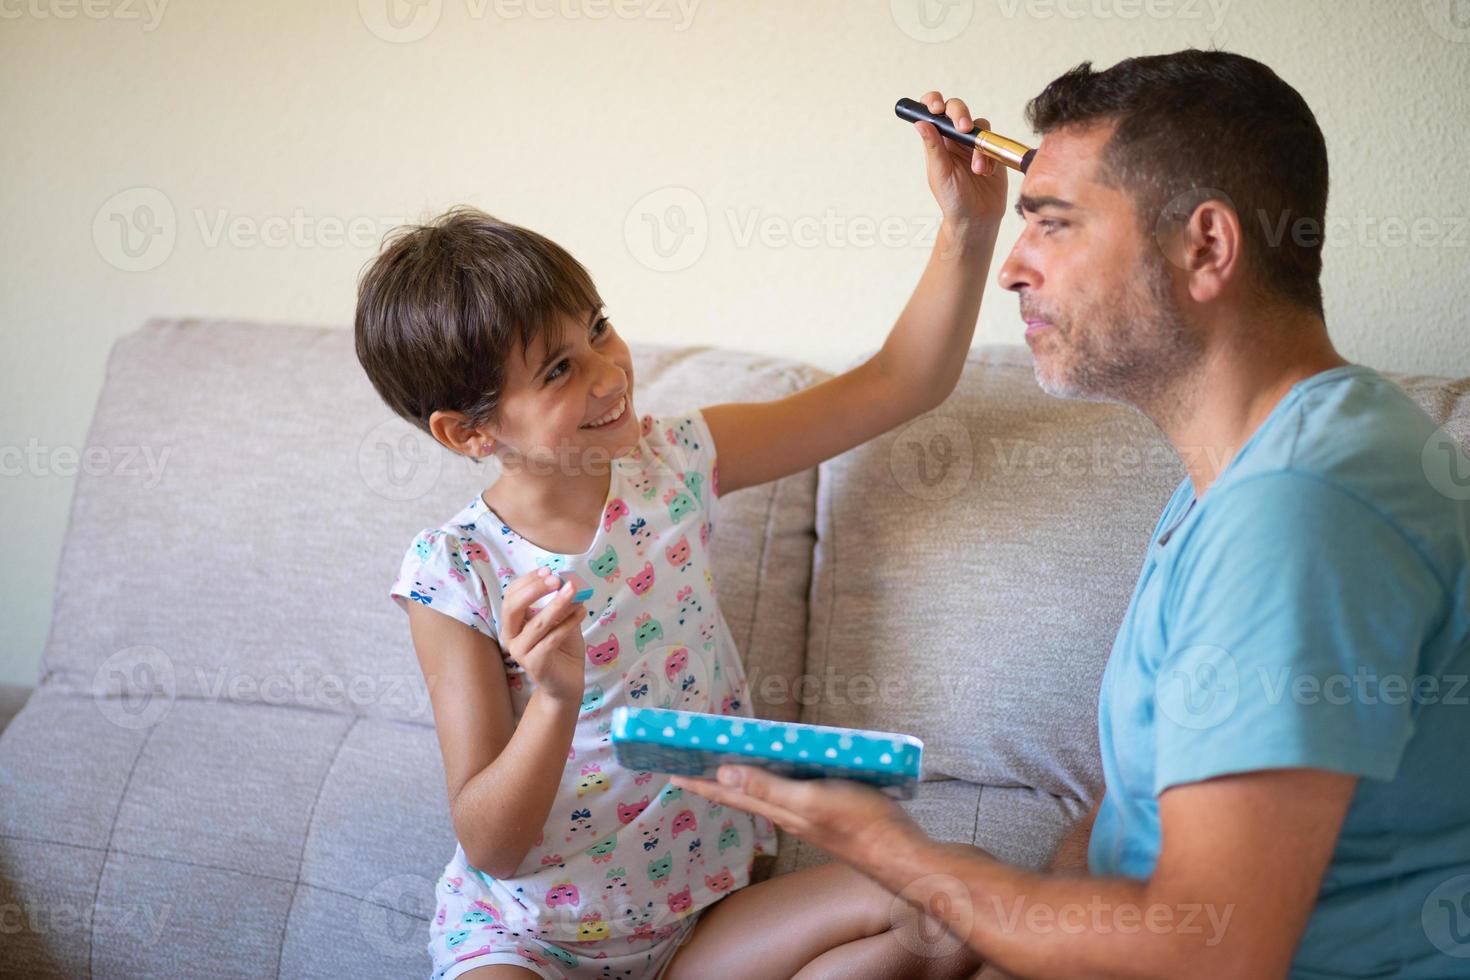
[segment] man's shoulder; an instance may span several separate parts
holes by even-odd
[[[1267,522],[1277,513],[1301,521],[1304,501],[1350,501],[1330,508],[1336,521],[1346,516],[1363,521],[1383,521],[1422,547],[1458,527],[1460,560],[1465,560],[1464,528],[1470,516],[1470,494],[1447,494],[1429,468],[1442,462],[1432,457],[1436,437],[1444,438],[1432,419],[1395,383],[1372,369],[1354,365],[1352,369],[1309,380],[1293,391],[1280,414],[1204,498],[1215,513],[1246,506],[1257,519]]]

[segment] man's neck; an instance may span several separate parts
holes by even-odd
[[[1318,373],[1349,364],[1332,346],[1321,318],[1309,315],[1278,315],[1250,328],[1215,331],[1216,336],[1230,339],[1208,346],[1196,366],[1152,406],[1138,406],[1157,425],[1181,457],[1197,498],[1205,493],[1295,384]]]

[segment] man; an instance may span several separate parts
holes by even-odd
[[[1039,384],[1054,396],[1123,401],[1153,420],[1182,456],[1188,473],[1159,520],[1104,675],[1098,714],[1105,794],[1085,825],[1089,874],[1035,873],[1007,866],[974,847],[930,841],[893,801],[855,782],[793,782],[750,767],[723,767],[719,781],[679,780],[696,793],[761,814],[855,866],[909,903],[949,918],[948,928],[998,969],[1024,976],[1465,976],[1469,961],[1470,855],[1469,707],[1457,686],[1470,674],[1470,503],[1436,490],[1470,471],[1470,462],[1446,440],[1404,394],[1372,370],[1345,362],[1328,339],[1319,282],[1328,176],[1324,138],[1302,97],[1261,63],[1225,52],[1193,51],[1127,60],[1099,74],[1085,64],[1055,80],[1028,107],[1028,120],[1044,136],[1017,202],[1027,226],[998,276],[1018,297]],[[930,93],[925,103],[969,129],[965,103]]]

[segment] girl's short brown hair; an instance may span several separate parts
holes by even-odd
[[[581,319],[604,305],[588,272],[568,252],[542,235],[501,221],[473,207],[459,205],[424,225],[405,225],[390,231],[380,252],[359,280],[354,330],[357,356],[375,389],[391,409],[427,433],[432,412],[443,410],[462,412],[474,427],[494,420],[505,380],[505,365],[513,350],[526,351],[536,336],[544,333],[551,348],[561,343],[559,312]]]

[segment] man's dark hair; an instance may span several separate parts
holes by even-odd
[[[1130,58],[1098,73],[1086,61],[1056,79],[1027,105],[1027,120],[1039,134],[1078,124],[1116,122],[1116,128],[1105,150],[1099,179],[1130,192],[1146,235],[1153,235],[1160,222],[1186,220],[1200,203],[1224,193],[1241,218],[1246,259],[1262,289],[1323,315],[1320,279],[1329,180],[1325,141],[1313,114],[1299,93],[1261,62],[1224,51],[1190,49],[1171,54]]]

